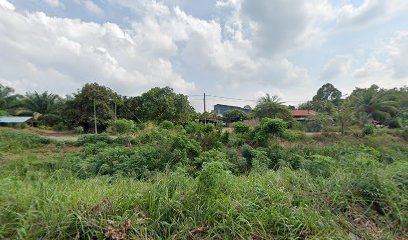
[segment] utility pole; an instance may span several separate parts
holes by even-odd
[[[96,110],[96,104],[95,97],[93,102],[94,108],[94,124],[95,134],[97,134],[97,125]]]
[[[206,126],[207,123],[206,108],[206,95],[204,92],[204,99],[203,97],[204,105],[204,122]]]
[[[115,100],[114,105],[114,110],[115,118],[115,122],[117,119],[117,104]]]

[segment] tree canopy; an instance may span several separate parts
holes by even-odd
[[[134,101],[136,106],[135,105],[136,114],[139,118],[145,121],[157,121],[161,122],[167,120],[182,124],[186,123],[190,121],[190,115],[195,111],[188,101],[188,97],[182,94],[176,94],[171,87],[166,87],[162,88],[158,87],[155,87],[138,97],[135,97]]]
[[[261,118],[280,118],[285,120],[289,120],[292,118],[290,110],[285,106],[284,106],[279,97],[266,94],[265,96],[260,98],[258,101],[256,106],[253,111],[254,111],[255,116]]]

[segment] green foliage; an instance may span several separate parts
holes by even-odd
[[[25,149],[30,149],[38,147],[47,144],[51,143],[50,139],[39,136],[41,135],[25,132],[21,132],[10,130],[0,130],[0,151],[9,152],[19,152]]]
[[[139,97],[136,97],[135,101],[137,102],[136,114],[138,118],[147,121],[156,121],[161,122],[165,120],[171,121],[178,124],[184,124],[190,122],[190,116],[194,111],[189,102],[187,96],[180,94],[174,93],[173,89],[169,87],[162,88],[156,87],[143,94]]]
[[[333,171],[334,167],[334,160],[330,157],[318,155],[314,155],[306,159],[304,159],[301,163],[301,168],[306,170],[314,177],[318,177],[320,176],[326,178],[330,177]]]
[[[166,121],[163,121],[160,125],[162,128],[167,129],[171,129],[175,126],[174,125],[171,121],[164,120]]]
[[[362,134],[365,136],[366,135],[370,135],[374,134],[375,130],[375,126],[372,124],[368,124],[364,126],[362,130]]]
[[[367,118],[375,120],[380,122],[384,122],[389,119],[393,117],[398,111],[398,102],[394,100],[394,96],[382,90],[379,90],[377,86],[374,85],[367,89],[355,89],[351,95],[351,99],[353,103],[354,108],[357,114],[366,114]]]
[[[318,90],[316,94],[313,98],[313,102],[330,102],[334,104],[334,105],[338,105],[340,102],[340,101],[342,94],[340,91],[331,84],[330,83],[326,83],[328,84],[325,84],[321,87]]]
[[[282,138],[292,142],[306,140],[307,138],[305,132],[301,131],[285,130],[282,134],[281,136]]]
[[[102,143],[111,144],[114,142],[113,138],[108,135],[109,134],[104,133],[102,134],[91,134],[81,135],[76,143],[81,146],[88,144],[96,144],[102,142]]]
[[[116,133],[123,134],[127,134],[131,133],[136,130],[136,125],[134,121],[130,120],[123,119],[119,119],[115,121],[112,121],[111,126],[114,130]]]
[[[86,130],[93,128],[94,112],[94,103],[96,108],[97,124],[99,129],[104,130],[115,116],[114,111],[114,102],[120,102],[120,96],[110,88],[94,83],[87,83],[74,95],[74,98],[70,99],[66,102],[64,113],[64,118],[66,121],[68,126],[73,127],[82,126]]]
[[[50,127],[54,126],[58,124],[63,124],[63,120],[61,116],[57,114],[43,114],[39,116],[37,120],[38,120],[39,124],[43,126],[50,126]]]
[[[229,110],[224,112],[223,116],[227,118],[238,120],[244,120],[248,118],[248,114],[241,110],[234,109],[236,110]]]
[[[280,118],[285,120],[288,121],[292,119],[292,116],[290,110],[280,102],[280,98],[276,96],[270,96],[268,93],[266,96],[259,99],[256,106],[253,111],[254,111],[255,116],[259,118]]]
[[[43,93],[33,92],[35,93],[27,93],[22,102],[24,109],[23,111],[30,112],[31,114],[35,113],[39,113],[43,115],[46,114],[54,114],[59,113],[63,105],[63,103],[62,98],[55,94],[49,93],[47,91]],[[59,116],[48,116],[55,118]]]
[[[281,119],[276,119],[264,118],[262,121],[261,127],[262,131],[268,134],[270,134],[278,136],[282,135],[284,132],[288,127],[288,123]]]
[[[0,116],[7,116],[10,114],[8,112],[4,110],[0,110]]]
[[[245,134],[249,133],[250,129],[250,125],[247,124],[242,122],[236,122],[232,124],[233,127],[235,132],[241,134]]]
[[[112,138],[104,134],[82,136],[78,142],[80,152],[71,152],[61,143],[57,147],[43,146],[36,135],[26,135],[15,130],[0,131],[0,146],[4,146],[16,139],[12,145],[20,144],[21,151],[14,154],[12,148],[0,148],[0,228],[0,237],[7,239],[70,239],[74,238],[87,239],[112,238],[121,234],[130,239],[185,239],[189,238],[242,239],[258,238],[269,239],[317,239],[329,236],[335,239],[348,239],[351,233],[362,238],[404,239],[408,219],[407,201],[408,197],[408,150],[405,142],[399,137],[400,131],[388,129],[362,139],[342,138],[343,142],[320,144],[311,140],[293,138],[291,142],[282,141],[277,137],[268,141],[265,147],[257,147],[250,138],[256,133],[271,134],[260,126],[249,134],[228,133],[228,140],[222,144],[220,138],[226,134],[201,124],[190,124],[183,129],[177,126],[171,129],[149,125],[131,137],[132,145],[128,145],[119,138]],[[218,140],[217,145],[211,145],[212,140]],[[364,225],[359,224],[358,219],[364,219]],[[235,141],[241,141],[240,145],[234,146]],[[287,130],[280,136],[285,138]]]

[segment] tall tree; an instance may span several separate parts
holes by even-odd
[[[366,116],[366,118],[378,121],[382,123],[394,116],[398,111],[398,102],[394,98],[395,96],[391,95],[375,86],[371,86],[370,88],[366,89],[361,89],[357,88],[351,95],[351,100],[353,101],[353,105],[356,112],[359,116]]]
[[[267,117],[270,118],[280,118],[285,120],[289,120],[292,118],[291,113],[287,107],[283,105],[280,98],[276,96],[272,96],[268,94],[264,95],[266,96],[260,98],[257,103],[257,104],[253,110],[256,117],[263,118]]]
[[[110,88],[100,85],[96,83],[88,83],[81,88],[74,96],[71,100],[68,100],[66,104],[65,117],[69,126],[73,127],[80,126],[84,127],[86,129],[93,128],[94,114],[94,103],[95,105],[97,120],[98,129],[102,129],[102,130],[108,126],[110,120],[113,120],[115,116],[114,105],[115,102],[120,102],[121,100],[120,96]]]
[[[175,93],[172,88],[168,87],[160,88],[161,87],[156,87],[151,89],[147,92],[138,97],[133,100],[134,104],[137,105],[136,114],[140,119],[148,121],[162,121],[167,120],[182,124],[186,123],[190,121],[190,115],[195,112],[193,108],[190,104],[187,96],[180,94]]]
[[[348,130],[355,120],[355,114],[351,105],[351,102],[349,101],[345,101],[337,110],[335,115],[336,121],[340,128],[340,132],[341,132],[343,136]]]
[[[340,91],[331,84],[330,83],[326,83],[328,84],[325,84],[321,87],[318,90],[316,94],[313,98],[312,100],[316,102],[331,102],[336,105],[337,105],[341,102],[340,101],[342,94]]]
[[[63,103],[61,97],[55,94],[50,93],[46,92],[42,93],[41,94],[37,92],[31,93],[27,93],[24,99],[23,100],[23,107],[27,110],[32,113],[36,112],[42,114],[52,114],[57,112]]]
[[[5,111],[9,113],[14,113],[15,110],[21,106],[21,104],[20,100],[22,96],[14,93],[15,92],[13,88],[0,84],[0,110]]]

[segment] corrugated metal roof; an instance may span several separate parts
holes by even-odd
[[[32,119],[32,117],[20,117],[9,116],[5,117],[0,117],[0,123],[23,123],[28,121]]]
[[[292,110],[291,113],[292,111],[292,116],[299,117],[303,117],[308,116],[315,115],[317,112],[313,110]]]

